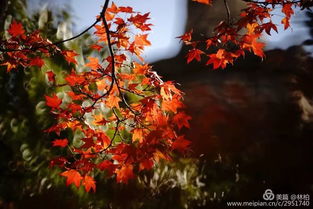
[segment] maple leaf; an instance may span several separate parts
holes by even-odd
[[[92,189],[94,193],[96,190],[96,185],[94,180],[91,176],[85,175],[82,181],[82,183],[85,187],[86,192],[89,192],[91,188]]]
[[[181,36],[177,37],[178,38],[182,39],[180,40],[186,43],[190,42],[192,38],[192,36],[193,30],[189,30],[191,31],[187,32]]]
[[[147,159],[143,160],[141,163],[140,161],[139,167],[140,172],[142,170],[149,170],[153,167],[154,163],[153,160],[149,159]]]
[[[141,34],[143,35],[139,34],[141,35],[136,35],[135,38],[134,43],[139,46],[141,47],[146,46],[150,46],[151,44],[152,43],[148,40],[147,39],[148,34]]]
[[[103,47],[103,46],[95,44],[91,45],[92,50],[93,49],[97,49],[95,50],[100,51]]]
[[[115,14],[119,12],[119,8],[116,6],[114,2],[112,2],[111,7],[107,8],[107,10],[106,11],[111,13],[115,13]]]
[[[52,146],[57,147],[66,147],[68,144],[68,140],[66,139],[57,139],[53,141],[52,142]]]
[[[149,17],[150,13],[146,13],[142,15],[140,14],[135,15],[137,16],[130,16],[132,17],[128,18],[128,21],[132,22],[136,27],[143,31],[147,31],[152,29],[149,27],[153,25],[151,24],[146,24],[145,22],[149,19],[150,19]]]
[[[176,113],[179,108],[183,107],[183,104],[179,99],[177,95],[174,95],[172,99],[173,100],[164,100],[163,99],[162,104],[161,106],[162,110],[166,111],[170,111],[174,113]]]
[[[132,136],[132,140],[133,142],[138,141],[141,143],[143,142],[145,133],[144,129],[138,128],[132,130],[133,135]]]
[[[281,22],[284,26],[284,30],[288,29],[290,26],[290,22],[288,17],[286,17],[282,19]]]
[[[17,65],[10,62],[6,62],[2,64],[1,65],[5,66],[6,64],[7,68],[7,72],[10,72],[11,70],[16,68],[17,66]]]
[[[77,64],[77,61],[75,60],[75,56],[80,55],[75,52],[76,51],[70,50],[65,50],[63,51],[62,52],[62,53],[64,56],[67,62],[70,63]]]
[[[53,159],[50,161],[50,163],[49,167],[57,166],[62,167],[66,166],[65,165],[68,161],[66,158],[62,157],[57,157]]]
[[[14,21],[10,24],[9,30],[8,28],[8,32],[11,36],[16,37],[24,34],[25,32],[25,31],[21,23],[16,23],[18,22]]]
[[[212,0],[191,0],[193,1],[205,4],[211,4]]]
[[[56,79],[55,81],[55,75],[53,71],[47,71],[46,74],[49,82],[55,83]]]
[[[186,150],[186,149],[191,143],[191,141],[185,139],[184,136],[181,136],[177,138],[172,144],[172,148],[178,150],[182,152],[182,151]]]
[[[82,149],[88,149],[92,147],[94,147],[95,143],[94,145],[94,140],[92,138],[86,137],[88,138],[84,138],[80,139],[85,143],[79,148]]]
[[[41,68],[44,64],[43,58],[42,60],[40,57],[34,57],[36,58],[32,58],[29,64],[31,66],[37,66]]]
[[[74,103],[70,103],[69,105],[68,103],[67,109],[70,111],[74,113],[82,111],[82,107],[79,105]]]
[[[133,172],[133,166],[129,164],[125,164],[127,165],[123,165],[120,169],[116,169],[115,173],[117,174],[116,179],[118,183],[123,183],[127,184],[130,178],[131,179],[135,177],[135,176]]]
[[[185,113],[183,112],[179,112],[179,113],[174,115],[173,120],[173,121],[178,127],[180,129],[183,127],[190,128],[189,122],[188,121],[192,119],[192,118]]]
[[[85,81],[85,77],[81,76],[76,74],[74,70],[73,69],[70,75],[69,73],[68,77],[67,75],[65,79],[69,84],[71,86],[80,85],[84,83]]]
[[[255,39],[252,43],[252,49],[255,55],[256,55],[262,58],[263,57],[265,56],[263,50],[264,46],[265,48],[265,43],[256,41]]]
[[[272,35],[270,33],[272,29],[276,31],[278,34],[278,31],[276,25],[271,22],[267,22],[269,23],[266,23],[262,25],[262,30],[263,28],[268,35]]]
[[[107,171],[109,176],[112,176],[116,168],[116,164],[115,166],[111,161],[107,160],[105,160],[101,162],[96,166],[102,171],[105,170]]]
[[[208,55],[210,58],[206,64],[207,65],[213,64],[213,69],[216,69],[220,67],[225,68],[229,62],[226,58],[225,60],[225,50],[223,49],[219,49],[216,54],[212,54]]]
[[[66,93],[69,95],[67,96],[71,97],[72,100],[81,100],[85,98],[85,95],[81,94],[76,94],[72,91],[70,91]]]
[[[283,4],[282,11],[286,16],[286,17],[290,18],[291,16],[292,14],[293,16],[294,12],[292,8],[292,4]]]
[[[67,186],[71,184],[73,184],[78,188],[80,186],[82,178],[81,174],[77,171],[73,169],[71,169],[61,173],[60,175],[65,177],[67,178],[66,180],[66,184]]]
[[[201,56],[200,55],[204,53],[204,52],[198,49],[195,48],[190,50],[189,51],[186,56],[187,58],[187,63],[190,63],[193,59],[197,59],[195,60],[199,61],[201,60]]]
[[[115,107],[119,108],[119,103],[121,100],[118,96],[111,94],[106,98],[105,104],[106,102],[107,107],[111,108]]]
[[[119,11],[121,12],[128,13],[133,13],[133,8],[131,7],[119,7]]]
[[[99,63],[99,62],[98,58],[90,57],[88,57],[89,62],[86,64],[84,65],[88,67],[89,67],[94,70],[96,70],[102,67],[101,66]]]
[[[95,115],[94,118],[93,124],[97,126],[101,125],[100,126],[106,125],[109,121],[108,121],[104,118],[102,114],[98,114],[100,115]]]
[[[148,72],[151,68],[152,67],[147,64],[143,65],[142,65],[136,62],[134,62],[134,66],[136,67],[133,68],[133,72],[136,74],[140,74],[144,75],[144,74],[148,73]]]
[[[62,100],[63,99],[59,99],[56,95],[55,93],[53,96],[49,97],[50,96],[45,96],[47,106],[51,107],[52,108],[59,108],[60,104],[61,106]]]

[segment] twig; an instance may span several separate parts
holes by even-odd
[[[224,5],[226,10],[227,18],[227,23],[230,24],[231,24],[231,19],[229,6],[227,0],[224,0]]]

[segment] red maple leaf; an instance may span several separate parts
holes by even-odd
[[[175,116],[174,114],[173,121],[178,127],[180,130],[183,127],[190,128],[190,126],[188,120],[192,120],[190,119],[192,118],[183,112],[181,112],[177,113]]]
[[[133,8],[131,7],[119,7],[119,11],[121,12],[128,13],[133,13]]]
[[[181,36],[177,37],[178,38],[182,39],[180,40],[186,43],[190,42],[192,38],[192,36],[193,30],[189,30],[191,31],[187,32]]]
[[[201,60],[201,56],[200,55],[204,53],[204,52],[198,49],[195,48],[190,50],[189,51],[186,56],[187,58],[187,63],[190,63],[193,59],[197,59],[195,60],[199,61]]]
[[[73,169],[69,169],[71,170],[68,170],[60,174],[60,175],[65,177],[67,178],[66,180],[66,184],[67,186],[71,184],[73,184],[78,188],[80,186],[82,178],[81,174],[77,171]]]
[[[57,147],[57,146],[60,147],[66,147],[68,144],[68,140],[66,139],[57,139],[53,141],[52,142],[52,146]]]
[[[34,57],[36,58],[32,58],[29,64],[29,66],[37,66],[41,68],[44,64],[43,58],[42,60],[40,57]]]
[[[46,74],[49,82],[55,83],[55,73],[52,71],[47,71]]]
[[[59,108],[60,104],[61,106],[62,100],[57,97],[55,93],[53,96],[49,97],[50,96],[45,96],[47,106],[51,107],[52,108]]]
[[[147,159],[143,160],[142,162],[140,162],[139,166],[139,170],[150,170],[152,168],[154,164],[153,160],[149,159]]]
[[[105,160],[101,162],[96,166],[102,171],[105,170],[107,171],[109,176],[112,176],[116,168],[116,164],[115,166],[111,161],[107,160]]]
[[[153,25],[151,24],[146,24],[146,22],[149,18],[150,20],[149,15],[151,13],[146,13],[142,15],[140,14],[135,15],[137,16],[130,16],[132,17],[128,18],[128,21],[132,22],[136,27],[143,31],[147,31],[152,29],[149,27]]]
[[[73,69],[71,73],[71,74],[68,75],[65,79],[68,83],[71,86],[80,85],[84,83],[85,81],[85,77],[81,76],[82,75],[77,75]]]
[[[8,28],[8,32],[11,36],[16,37],[24,34],[25,32],[21,23],[16,23],[18,22],[14,21],[10,24],[9,30]]]
[[[186,150],[186,149],[191,143],[191,141],[185,139],[184,136],[181,136],[177,138],[172,144],[172,148],[177,150],[181,151],[181,152]]]
[[[92,190],[93,188],[93,192],[97,191],[96,190],[96,185],[94,179],[90,176],[87,175],[83,178],[82,183],[85,187],[86,192],[89,192],[91,188]]]

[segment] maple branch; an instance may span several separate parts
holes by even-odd
[[[81,36],[87,32],[92,28],[99,22],[100,22],[100,20],[98,17],[95,22],[83,31],[80,33],[70,38],[63,40],[52,43],[49,45],[44,46],[42,47],[47,47],[53,45],[57,46],[57,45],[73,40]]]
[[[50,46],[57,46],[61,44],[78,38],[89,31],[92,28],[98,23],[101,21],[101,18],[105,12],[108,7],[109,1],[110,0],[106,0],[106,1],[102,10],[99,17],[96,20],[96,21],[87,28],[80,33],[70,38],[62,40],[47,44],[35,47],[26,48],[18,49],[5,49],[0,47],[0,51],[3,52],[7,52],[20,51],[27,50],[34,51],[38,49],[46,48]]]

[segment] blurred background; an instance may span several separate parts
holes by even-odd
[[[44,94],[53,90],[47,83],[44,74],[35,70],[25,71],[19,69],[8,74],[1,68],[0,78],[0,208],[91,208],[165,208],[226,208],[226,201],[262,201],[262,195],[266,189],[271,189],[277,194],[313,194],[313,158],[312,154],[313,118],[313,81],[311,49],[313,33],[313,14],[309,11],[297,11],[292,23],[292,30],[283,31],[281,27],[278,34],[262,37],[268,44],[266,58],[262,61],[257,57],[249,55],[226,69],[213,71],[202,63],[186,64],[185,55],[188,49],[180,44],[176,37],[193,28],[196,35],[211,33],[214,26],[226,16],[221,1],[216,1],[216,5],[209,7],[186,0],[131,0],[115,0],[116,5],[132,6],[136,11],[151,12],[151,22],[154,26],[150,36],[152,46],[144,55],[147,61],[153,62],[154,68],[165,80],[176,80],[186,94],[185,99],[189,114],[193,117],[190,130],[183,130],[192,143],[192,153],[171,163],[162,163],[156,167],[154,171],[144,173],[127,185],[116,184],[114,179],[97,179],[97,194],[86,194],[84,191],[65,187],[63,178],[59,177],[58,170],[49,168],[49,159],[59,152],[50,147],[49,138],[41,131],[53,123],[43,102]],[[101,9],[102,1],[68,0],[2,0],[0,4],[0,30],[1,36],[12,19],[20,20],[29,31],[39,28],[46,37],[53,41],[70,37],[89,26]],[[91,36],[87,34],[63,47],[77,50],[80,54],[87,55],[91,52],[86,47],[91,41]],[[45,66],[61,74],[66,66],[65,60],[56,57]],[[236,17],[242,7],[241,1],[229,1],[232,9],[231,14]],[[280,14],[277,10],[277,23],[280,23]]]

